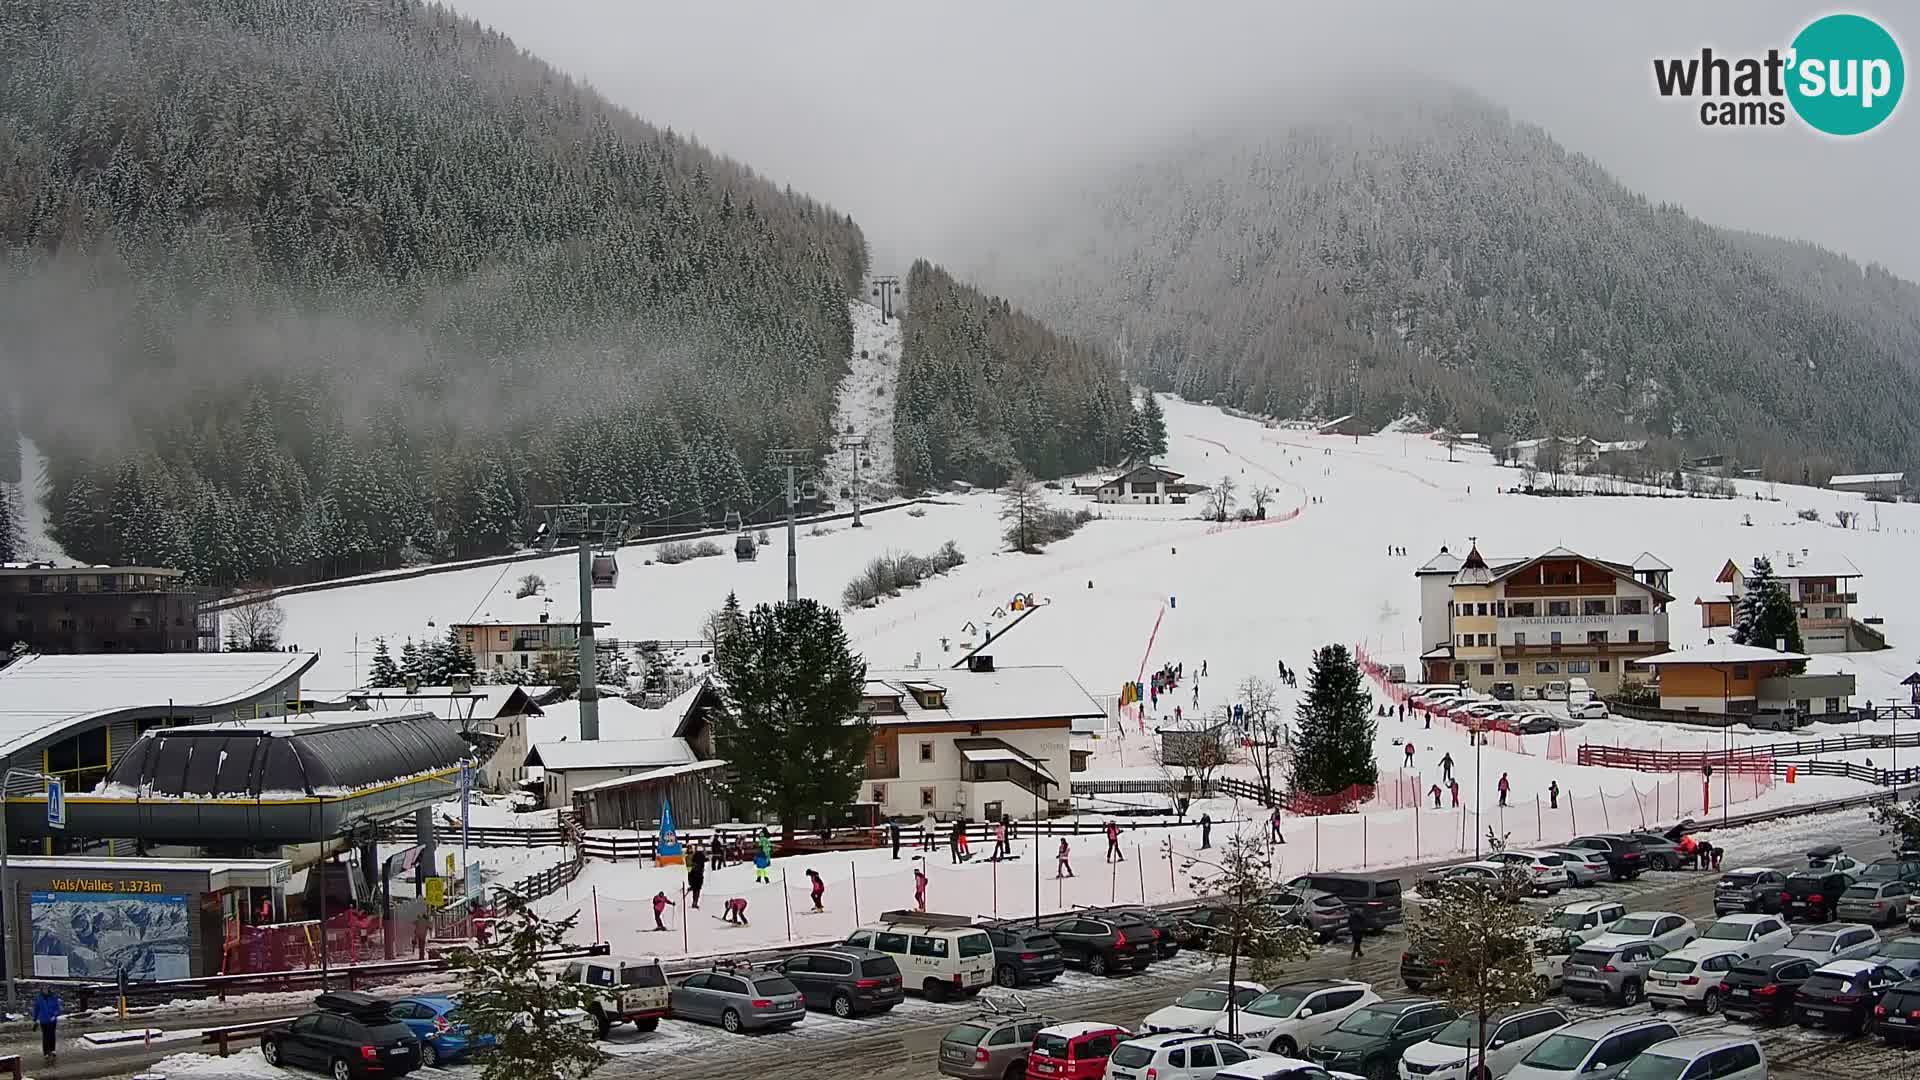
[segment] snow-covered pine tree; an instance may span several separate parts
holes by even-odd
[[[1147,453],[1152,456],[1164,455],[1167,450],[1167,433],[1164,413],[1154,394],[1149,392],[1139,411],[1145,436],[1144,442]]]
[[[1746,590],[1737,603],[1732,629],[1734,643],[1772,649],[1783,640],[1788,652],[1803,652],[1803,642],[1798,626],[1796,613],[1784,583],[1774,576],[1770,561],[1762,555],[1755,558],[1746,581]]]
[[[385,636],[376,639],[375,648],[369,674],[369,685],[378,688],[388,688],[400,686],[402,681],[400,669],[394,661]]]
[[[23,537],[13,489],[9,484],[0,481],[0,562],[16,561],[20,558]]]
[[[473,652],[465,643],[462,631],[457,628],[449,627],[442,651],[446,665],[445,676],[449,683],[453,675],[464,674],[473,677],[475,682],[482,681],[480,677],[483,673],[476,670],[477,661]],[[443,685],[436,681],[435,685]]]
[[[1423,960],[1436,965],[1439,976],[1427,988],[1477,1020],[1478,1036],[1472,1040],[1480,1062],[1469,1074],[1477,1077],[1484,1068],[1487,1016],[1502,1008],[1538,1000],[1543,990],[1532,970],[1533,950],[1537,926],[1533,911],[1523,901],[1531,889],[1530,881],[1517,876],[1492,882],[1449,881],[1421,887],[1428,900],[1421,905],[1421,919],[1409,923],[1410,949]]]
[[[424,684],[424,658],[420,647],[410,635],[402,645],[399,668],[402,684],[408,679],[416,679]]]
[[[578,914],[559,920],[545,919],[525,904],[509,899],[505,914],[493,924],[487,942],[452,952],[448,966],[457,973],[463,988],[456,1017],[474,1032],[494,1036],[494,1046],[481,1060],[481,1080],[526,1080],[533,1077],[585,1077],[608,1059],[591,1028],[583,1029],[574,1019],[599,1007],[598,997],[586,984],[543,973],[541,957],[566,941]]]
[[[1358,666],[1343,645],[1331,644],[1315,651],[1311,667],[1308,692],[1298,708],[1291,779],[1295,791],[1317,795],[1333,795],[1356,785],[1374,786],[1379,778],[1374,749],[1376,725]]]

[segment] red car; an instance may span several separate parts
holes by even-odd
[[[1099,1080],[1103,1077],[1110,1057],[1117,1044],[1132,1036],[1126,1029],[1098,1022],[1061,1023],[1042,1029],[1035,1037],[1027,1059],[1027,1076],[1046,1080]]]

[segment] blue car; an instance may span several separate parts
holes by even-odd
[[[429,1067],[466,1058],[475,1050],[491,1048],[495,1040],[491,1034],[473,1035],[465,1023],[454,1020],[450,1015],[457,1007],[457,1001],[445,996],[422,996],[400,999],[394,1002],[388,1012],[390,1018],[405,1025],[420,1042],[422,1065]]]

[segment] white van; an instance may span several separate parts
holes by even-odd
[[[1543,697],[1548,700],[1555,700],[1564,701],[1568,699],[1569,693],[1569,685],[1566,681],[1556,680],[1547,682],[1543,691]]]
[[[884,912],[878,921],[849,934],[846,944],[875,950],[892,956],[901,971],[905,989],[921,993],[931,1001],[944,1001],[956,996],[974,996],[994,980],[994,950],[989,936],[965,917],[908,911]]]

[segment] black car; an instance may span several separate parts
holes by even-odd
[[[1721,984],[1721,1011],[1732,1020],[1755,1019],[1771,1022],[1788,1020],[1794,1016],[1793,1009],[1799,988],[1811,977],[1816,965],[1804,957],[1770,954],[1742,960],[1726,974]]]
[[[1423,999],[1380,1001],[1349,1014],[1331,1031],[1312,1040],[1302,1056],[1332,1072],[1341,1072],[1370,1077],[1393,1075],[1403,1053],[1410,1046],[1428,1039],[1460,1015],[1455,1007],[1439,1001]]]
[[[1716,916],[1737,913],[1753,913],[1776,914],[1782,910],[1781,894],[1785,885],[1786,875],[1777,869],[1760,867],[1748,867],[1734,870],[1723,875],[1716,884],[1714,898],[1714,909]]]
[[[1832,921],[1835,917],[1835,910],[1843,893],[1853,884],[1853,877],[1842,872],[1827,870],[1803,870],[1788,875],[1779,894],[1780,913],[1789,919],[1823,922]]]
[[[316,1000],[316,1010],[268,1029],[261,1038],[262,1054],[268,1063],[281,1068],[295,1066],[315,1070],[337,1079],[402,1077],[420,1067],[422,1060],[419,1044],[405,1024],[387,1017],[393,1001],[358,992],[322,993]]]
[[[1910,853],[1906,854],[1876,859],[1860,872],[1859,883],[1895,880],[1920,885],[1920,856]]]
[[[1059,944],[1064,961],[1099,975],[1117,971],[1145,971],[1155,957],[1155,944],[1152,927],[1134,920],[1103,916],[1084,915],[1060,920],[1048,929]]]
[[[1065,970],[1060,943],[1047,931],[1039,927],[1002,924],[983,927],[993,945],[995,957],[995,980],[998,985],[1011,988],[1051,983]]]
[[[1104,918],[1132,919],[1148,926],[1152,931],[1156,959],[1165,959],[1177,955],[1181,949],[1179,919],[1174,915],[1148,908],[1116,907],[1117,908],[1090,909],[1089,914]]]
[[[1439,976],[1439,965],[1424,958],[1416,952],[1409,950],[1401,952],[1399,973],[1403,983],[1408,989],[1417,993]]]
[[[1382,932],[1405,919],[1402,883],[1398,878],[1328,873],[1317,873],[1298,877],[1286,883],[1290,889],[1310,888],[1334,895],[1352,912],[1359,912],[1363,931]]]
[[[1794,1016],[1801,1027],[1826,1027],[1848,1032],[1870,1033],[1874,1028],[1875,1010],[1886,993],[1901,983],[1903,977],[1894,969],[1861,961],[1836,961],[1820,968],[1799,988]]]
[[[777,968],[800,993],[807,1008],[828,1011],[842,1018],[888,1012],[905,998],[903,977],[893,956],[875,950],[850,946],[833,946],[797,953],[781,962]]]
[[[1877,1032],[1890,1043],[1899,1046],[1912,1046],[1920,1042],[1920,978],[1903,982],[1889,989],[1874,1008]]]
[[[1600,851],[1606,861],[1614,881],[1636,880],[1649,866],[1640,842],[1625,837],[1610,835],[1590,835],[1577,838],[1562,846],[1568,848]]]

